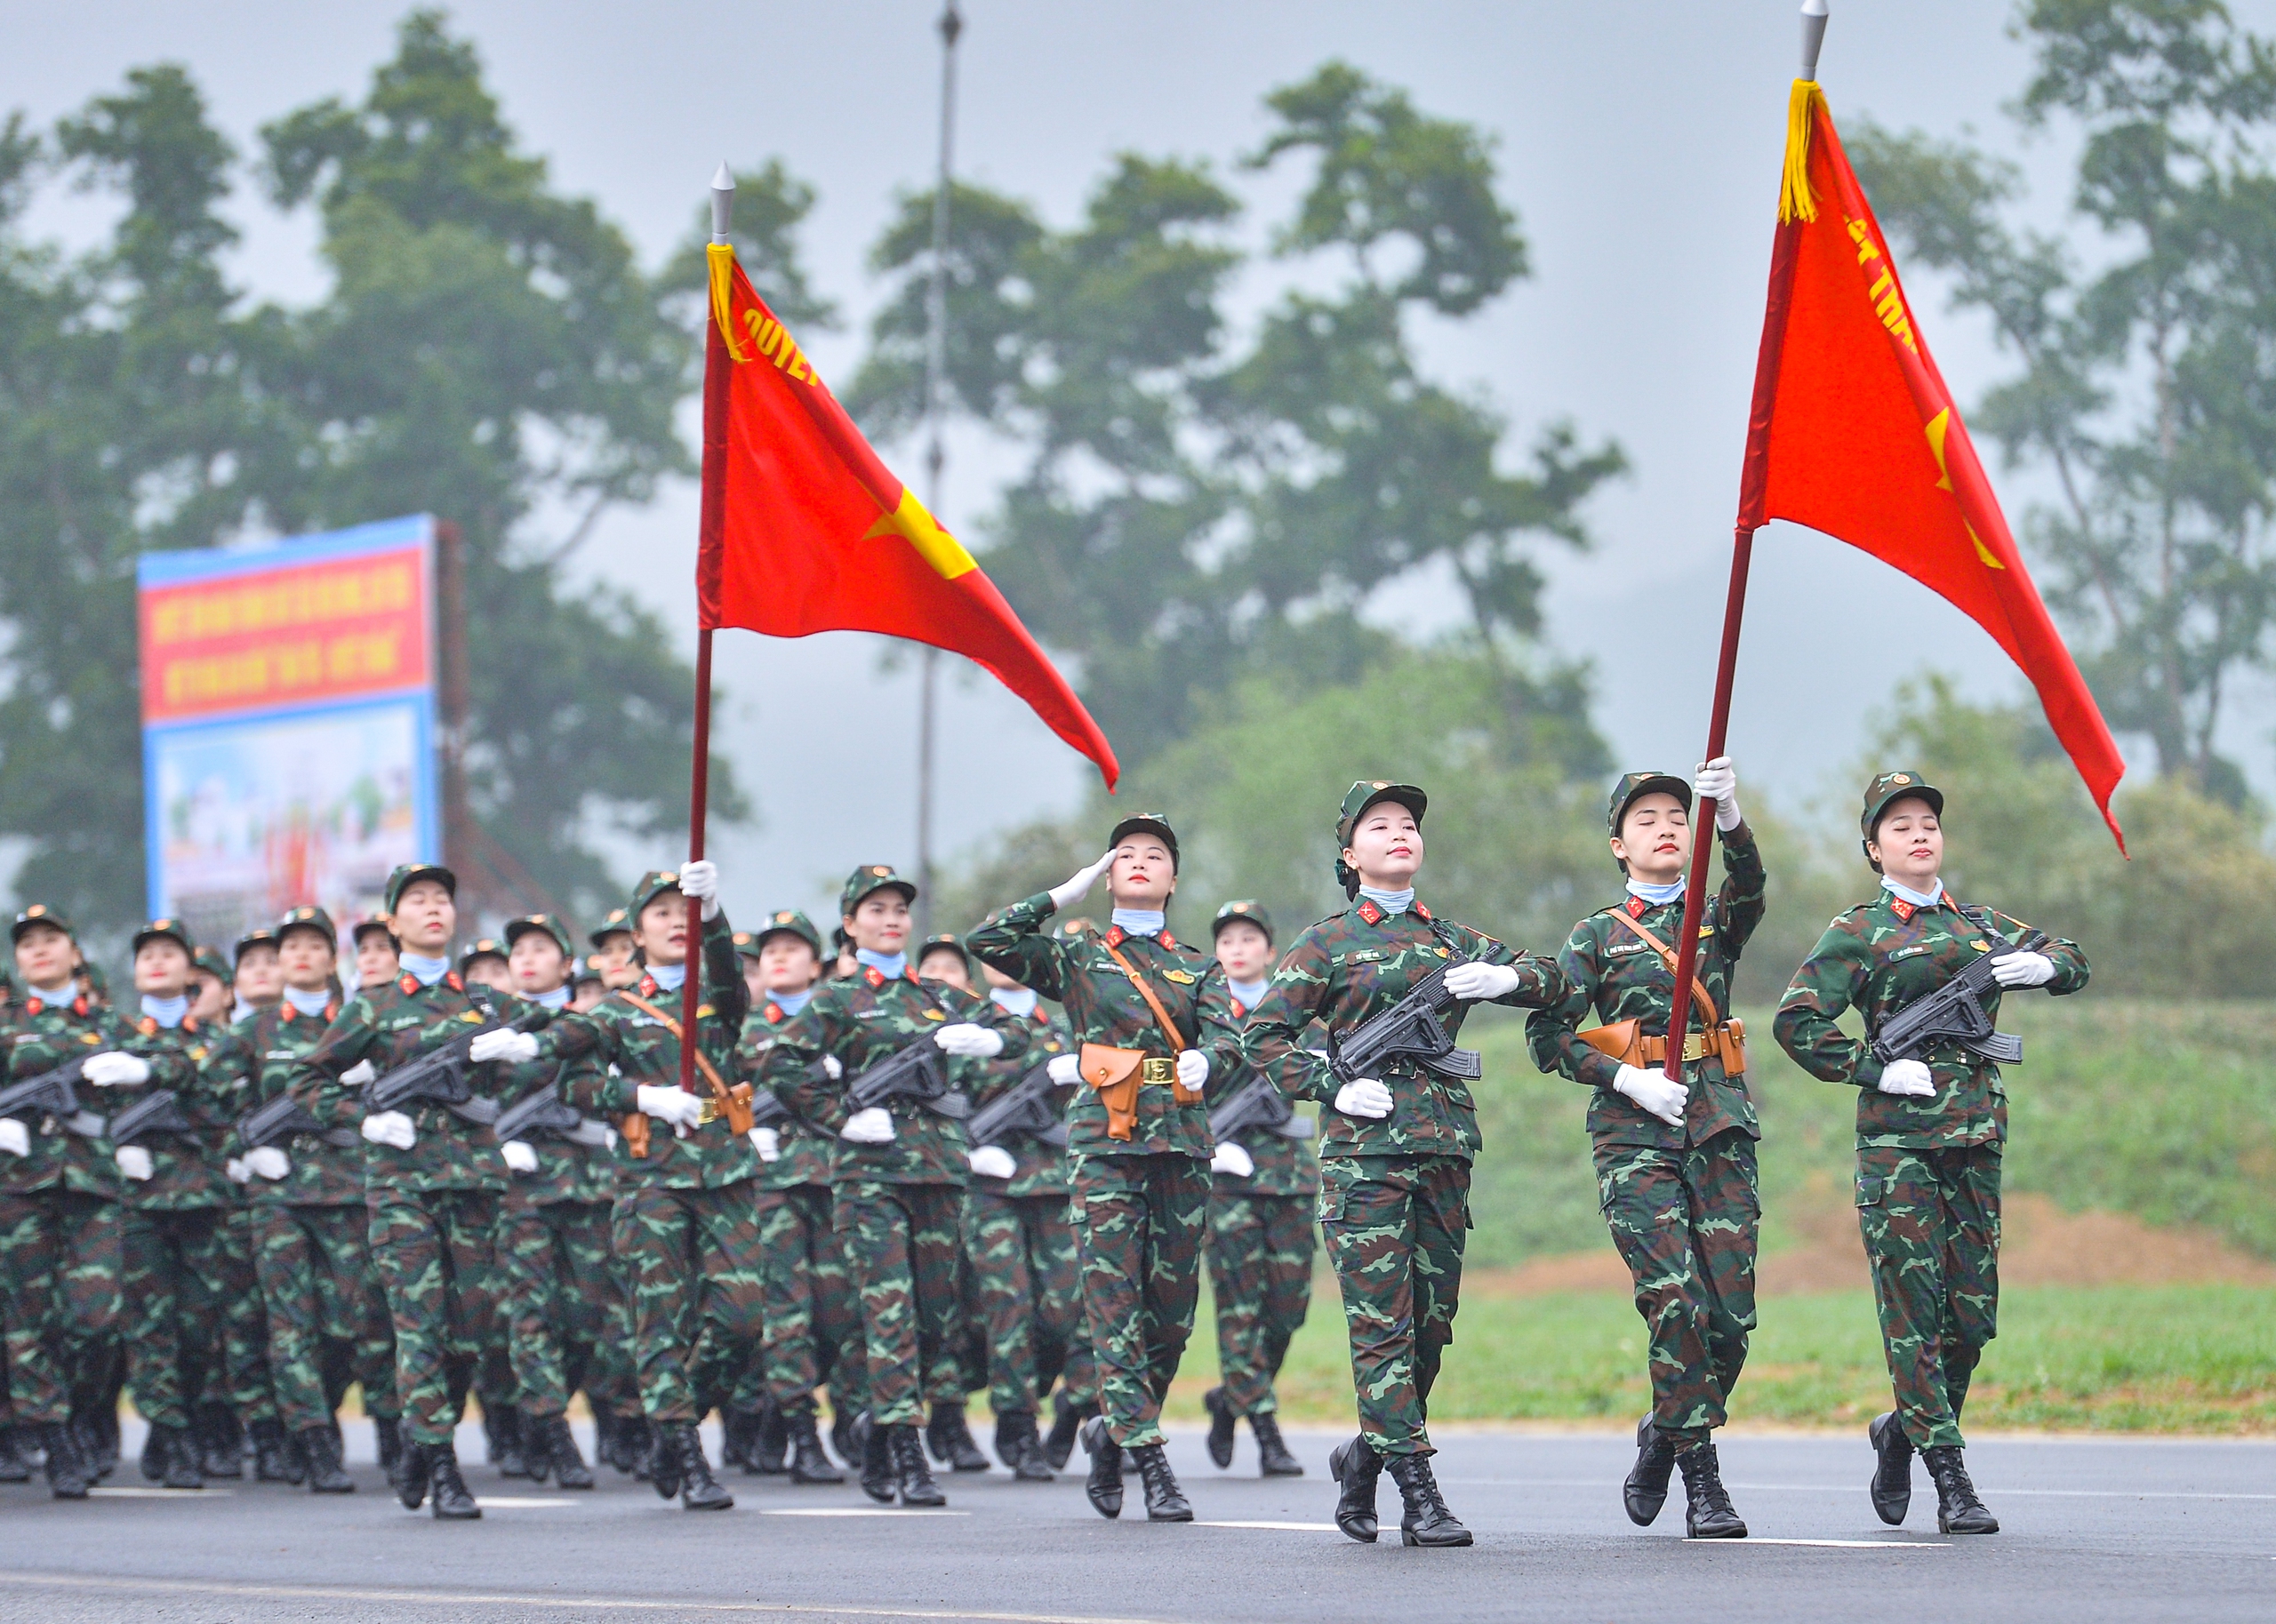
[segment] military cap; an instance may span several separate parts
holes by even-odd
[[[506,948],[509,952],[521,937],[533,932],[543,932],[557,945],[565,958],[574,961],[575,952],[568,929],[557,916],[549,914],[537,913],[509,920],[503,927],[502,935]]]
[[[1869,847],[1886,809],[1898,800],[1909,797],[1922,799],[1940,820],[1944,805],[1943,793],[1916,771],[1902,770],[1879,773],[1871,780],[1864,792],[1860,821],[1861,848]],[[1867,860],[1878,874],[1881,866],[1871,861],[1871,852],[1866,850]]]
[[[391,916],[397,908],[404,893],[413,883],[423,880],[438,882],[454,900],[458,879],[452,870],[439,864],[429,863],[410,863],[397,866],[389,875],[384,890],[384,908]]]
[[[360,916],[351,924],[350,938],[359,948],[365,934],[376,930],[388,935],[391,943],[397,942],[390,916],[384,913],[373,913]]]
[[[193,954],[193,970],[211,975],[226,987],[233,979],[231,968],[218,949],[209,945],[197,948]]]
[[[600,924],[589,933],[589,942],[597,950],[601,948],[609,936],[619,934],[632,934],[629,911],[621,908],[610,911],[604,918]]]
[[[677,869],[650,871],[643,876],[633,889],[629,905],[625,912],[625,930],[635,930],[640,915],[645,907],[665,892],[679,891],[679,875]]]
[[[1177,836],[1163,813],[1138,813],[1124,818],[1115,825],[1109,836],[1108,846],[1110,850],[1118,847],[1126,837],[1134,834],[1149,834],[1161,840],[1172,857],[1174,873],[1177,870],[1182,859]]]
[[[1385,780],[1363,780],[1353,783],[1342,801],[1336,829],[1338,849],[1349,846],[1353,828],[1366,811],[1377,803],[1387,800],[1398,803],[1410,810],[1418,825],[1422,821],[1428,803],[1426,794],[1418,787]]]
[[[170,940],[180,947],[195,962],[196,946],[186,925],[180,919],[172,917],[158,917],[149,921],[135,932],[132,939],[130,951],[137,955],[146,943],[157,940]]]
[[[247,949],[256,946],[267,946],[272,948],[277,947],[278,933],[271,928],[256,926],[239,937],[234,946],[232,956],[233,964],[240,962]]]
[[[485,937],[476,940],[459,957],[457,968],[462,977],[477,959],[487,956],[504,959],[509,950],[507,945],[496,939]]]
[[[76,939],[76,929],[60,912],[44,903],[32,903],[18,913],[12,926],[12,940],[20,940],[27,931],[37,925],[46,925],[61,931],[68,936]]]
[[[1261,902],[1252,900],[1236,900],[1225,903],[1217,911],[1213,920],[1212,940],[1228,925],[1236,923],[1250,924],[1261,930],[1270,943],[1275,940],[1274,928],[1269,914]]]
[[[107,1002],[108,996],[108,977],[101,966],[89,960],[77,966],[75,973],[84,977],[93,996]]]
[[[1673,796],[1688,814],[1693,804],[1693,790],[1688,781],[1677,775],[1654,772],[1633,772],[1623,774],[1615,784],[1607,803],[1607,834],[1617,838],[1626,813],[1635,801],[1648,794],[1665,793]]]
[[[890,888],[898,891],[907,901],[913,903],[918,896],[918,888],[915,884],[901,876],[889,864],[869,864],[855,868],[841,889],[840,908],[842,916],[852,916],[863,900],[878,890]]]
[[[928,955],[937,950],[955,952],[965,964],[968,973],[972,963],[969,952],[958,936],[951,932],[941,932],[926,938],[910,956],[911,964],[920,965]]]
[[[294,929],[308,929],[319,932],[327,943],[336,948],[339,938],[335,924],[326,911],[320,907],[305,905],[290,910],[281,917],[276,928],[276,937],[280,944],[285,935]]]
[[[780,933],[789,933],[805,941],[820,958],[823,950],[819,930],[804,912],[797,909],[779,909],[771,914],[758,930],[749,933],[751,956],[756,956],[769,937]]]

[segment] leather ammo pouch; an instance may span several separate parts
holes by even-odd
[[[1695,1004],[1705,1017],[1706,1029],[1687,1033],[1683,1058],[1687,1062],[1700,1060],[1711,1054],[1719,1059],[1726,1077],[1742,1077],[1747,1068],[1743,1020],[1736,1018],[1723,1020],[1703,984],[1695,975],[1692,985]],[[1576,1032],[1580,1041],[1617,1060],[1643,1069],[1664,1065],[1667,1056],[1667,1037],[1642,1035],[1639,1020],[1631,1019]],[[1676,956],[1666,946],[1623,911],[1615,911],[1610,916],[1655,950],[1672,975]]]
[[[724,1117],[736,1135],[748,1134],[754,1124],[751,1085],[744,1082],[729,1086],[699,1047],[694,1060],[711,1092],[703,1101],[699,1128]],[[637,1111],[627,1115],[620,1130],[633,1157],[645,1157],[649,1140],[648,1117]],[[659,1008],[631,993],[619,989],[625,1000],[661,1024],[677,1040],[685,1042],[679,1022]]]
[[[1081,1045],[1079,1064],[1082,1080],[1095,1089],[1108,1114],[1108,1134],[1110,1139],[1127,1141],[1133,1137],[1136,1117],[1137,1099],[1146,1057],[1142,1052],[1087,1043]]]

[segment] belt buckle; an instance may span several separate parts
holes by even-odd
[[[1169,1084],[1175,1081],[1175,1062],[1168,1057],[1147,1057],[1142,1061],[1141,1071],[1142,1082],[1146,1084]]]
[[[720,1112],[716,1098],[707,1095],[701,1098],[697,1123],[698,1127],[708,1125],[719,1119]]]
[[[1708,1052],[1706,1036],[1702,1033],[1694,1032],[1687,1035],[1684,1043],[1683,1057],[1686,1061],[1697,1061],[1705,1058]]]

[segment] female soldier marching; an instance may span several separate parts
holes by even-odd
[[[1901,1524],[1910,1505],[1911,1455],[1922,1452],[1938,1492],[1940,1532],[1992,1534],[2000,1524],[1976,1496],[1963,1461],[1959,1418],[1973,1371],[1996,1330],[2000,1180],[2008,1110],[1998,1067],[1950,1039],[1935,1042],[1917,1057],[1884,1060],[1835,1025],[1845,1008],[1857,1008],[1870,1034],[1987,953],[2000,952],[1981,1004],[1996,1019],[2000,988],[2042,987],[2059,996],[2084,987],[2089,966],[2075,943],[2049,940],[2042,951],[2006,951],[2028,928],[1990,908],[1957,904],[1942,884],[1943,794],[1914,772],[1879,774],[1867,788],[1860,824],[1866,860],[1881,878],[1882,895],[1835,918],[1792,980],[1775,1020],[1776,1041],[1812,1076],[1858,1086],[1856,1202],[1897,1408],[1870,1423],[1869,1437],[1879,1457],[1870,1488],[1876,1511],[1888,1524]]]

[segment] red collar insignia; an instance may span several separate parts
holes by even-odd
[[[653,999],[659,996],[661,989],[651,975],[644,974],[640,985],[641,996],[645,998]]]
[[[1158,933],[1158,940],[1163,947],[1168,948],[1175,948],[1177,944],[1174,936],[1166,928]]]
[[[779,1004],[771,1000],[765,1005],[762,1014],[764,1020],[770,1025],[778,1025],[782,1023],[787,1018]]]
[[[1649,911],[1649,906],[1643,899],[1631,895],[1625,904],[1626,910],[1632,918],[1640,919],[1646,912]]]
[[[1426,922],[1431,921],[1432,916],[1426,906],[1417,900],[1412,904],[1414,910]]]
[[[1369,898],[1360,902],[1358,911],[1362,920],[1371,926],[1379,924],[1384,916],[1380,908]]]
[[[1248,1012],[1246,1007],[1237,997],[1230,1001],[1230,1011],[1234,1018],[1238,1020],[1245,1019]]]
[[[398,983],[399,991],[406,996],[415,996],[420,989],[421,984],[416,976],[407,971],[401,974]]]
[[[157,1022],[154,1017],[144,1015],[137,1023],[136,1030],[141,1035],[147,1036],[154,1036],[159,1029]]]
[[[1104,944],[1110,948],[1118,947],[1126,937],[1119,925],[1112,925],[1103,939]]]
[[[873,966],[864,965],[862,969],[862,978],[872,989],[880,988],[886,984],[886,978],[881,972]]]
[[[1902,922],[1909,923],[1919,910],[1916,906],[1902,899],[1892,897],[1891,901],[1892,909]]]
[[[1030,1020],[1039,1028],[1048,1028],[1050,1025],[1050,1017],[1038,1006],[1031,1011]]]
[[[456,971],[445,972],[443,981],[452,991],[464,993],[466,984]]]

